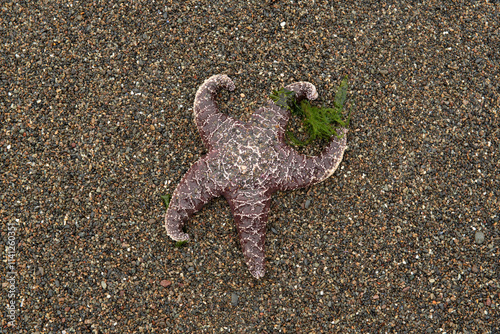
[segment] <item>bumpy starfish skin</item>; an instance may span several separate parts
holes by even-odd
[[[333,173],[341,161],[346,145],[346,128],[339,131],[343,135],[341,139],[333,136],[330,144],[319,156],[309,157],[298,153],[285,144],[285,128],[290,116],[290,111],[279,107],[270,99],[267,105],[254,113],[247,124],[219,112],[214,99],[219,88],[234,90],[234,83],[225,75],[216,75],[205,81],[197,91],[194,104],[194,115],[196,124],[202,139],[208,150],[208,154],[193,164],[180,182],[173,194],[165,219],[165,225],[168,235],[175,241],[189,240],[189,236],[181,229],[190,216],[199,210],[214,197],[224,196],[229,203],[237,228],[241,245],[246,262],[252,275],[257,278],[263,277],[265,272],[265,258],[264,247],[266,227],[270,205],[271,195],[278,190],[291,190],[323,181]],[[307,82],[299,82],[286,86],[287,90],[295,91],[297,100],[305,98],[312,100],[318,98],[315,86]]]

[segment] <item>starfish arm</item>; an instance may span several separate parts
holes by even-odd
[[[268,219],[271,197],[265,189],[255,189],[241,190],[225,195],[230,205],[237,229],[241,246],[245,260],[251,274],[257,279],[263,277],[265,273],[265,253],[264,249],[266,228],[266,223]]]
[[[173,194],[165,218],[165,226],[169,237],[176,241],[180,241],[189,240],[189,236],[181,230],[187,220],[196,212],[212,199],[220,196],[227,184],[227,181],[223,180],[216,168],[215,156],[217,155],[217,151],[212,151],[208,155],[194,163],[182,179]]]
[[[265,124],[277,132],[279,137],[284,137],[285,129],[291,115],[290,111],[275,104],[273,100],[269,99],[266,107],[261,108],[254,113],[253,117],[255,124]],[[318,96],[315,86],[308,82],[297,82],[284,87],[287,89],[295,92],[296,101],[299,102],[305,98],[312,100],[316,99]]]
[[[297,82],[284,87],[287,89],[296,93],[295,97],[296,97],[297,102],[299,102],[303,99],[306,98],[309,100],[315,100],[318,96],[318,94],[314,85],[308,82]]]
[[[286,152],[287,158],[283,164],[283,169],[279,171],[277,187],[278,190],[290,190],[309,186],[313,184],[322,182],[334,173],[342,159],[346,146],[347,129],[338,130],[343,138],[338,138],[332,135],[332,142],[323,151],[319,156],[310,157],[298,153],[290,148]]]
[[[221,126],[225,127],[230,126],[236,121],[230,117],[220,112],[216,103],[215,100],[216,95],[220,88],[224,88],[232,92],[235,88],[234,84],[230,78],[226,75],[214,75],[205,81],[199,88],[196,94],[194,102],[193,110],[195,122],[204,143],[209,149],[214,146],[214,141],[217,141],[217,139],[212,138],[216,132],[223,132]]]

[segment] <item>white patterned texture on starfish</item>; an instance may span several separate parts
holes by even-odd
[[[208,150],[207,154],[194,163],[181,180],[174,192],[165,217],[165,226],[168,234],[173,240],[180,241],[189,240],[189,236],[181,230],[188,219],[214,197],[224,196],[229,203],[236,225],[245,260],[252,275],[257,278],[263,277],[265,272],[265,256],[264,247],[266,227],[272,194],[277,191],[290,190],[321,182],[331,176],[341,162],[346,145],[347,129],[341,129],[337,132],[343,137],[332,136],[330,143],[319,156],[310,157],[300,154],[288,146],[285,141],[285,128],[290,116],[290,111],[279,107],[270,99],[266,105],[255,112],[247,123],[242,122],[220,112],[215,102],[216,94],[221,87],[231,91],[235,88],[231,79],[225,75],[215,75],[206,80],[197,91],[194,103],[194,119],[202,139]],[[307,82],[296,82],[285,88],[295,92],[298,101],[305,98],[312,100],[318,98],[315,86]]]

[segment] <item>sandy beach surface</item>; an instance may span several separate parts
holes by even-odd
[[[2,264],[0,333],[448,333],[500,333],[500,3],[496,1],[197,1],[2,1],[0,5],[0,204]],[[320,93],[316,104],[331,105],[341,78],[349,76],[349,102],[354,104],[347,149],[339,169],[326,182],[303,189],[273,195],[266,242],[266,276],[256,281],[245,266],[230,208],[222,197],[212,201],[190,219],[185,229],[193,240],[177,249],[163,226],[165,208],[159,196],[172,193],[188,168],[207,152],[193,122],[192,107],[195,91],[210,75],[225,73],[235,82],[236,90],[218,94],[220,110],[244,121],[265,102],[272,91],[295,81],[310,81]],[[320,148],[311,146],[300,150],[314,155]]]

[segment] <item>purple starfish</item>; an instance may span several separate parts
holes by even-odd
[[[321,182],[333,174],[342,159],[346,144],[346,129],[342,129],[338,132],[343,135],[341,139],[333,136],[331,142],[319,156],[309,157],[298,153],[285,143],[285,128],[290,116],[290,112],[269,100],[267,106],[256,111],[247,124],[219,112],[215,99],[217,91],[222,87],[232,91],[235,87],[231,79],[225,75],[215,75],[206,80],[197,91],[194,103],[194,118],[201,137],[208,150],[208,154],[195,162],[182,179],[174,192],[165,217],[165,225],[168,234],[173,240],[180,241],[188,240],[189,236],[181,230],[189,217],[199,210],[214,197],[224,196],[229,203],[237,228],[241,245],[246,262],[252,275],[257,278],[263,277],[265,272],[264,247],[266,227],[272,194],[277,191],[290,190]],[[314,100],[318,96],[314,85],[307,82],[297,82],[285,88],[295,92],[298,101],[304,98]]]

